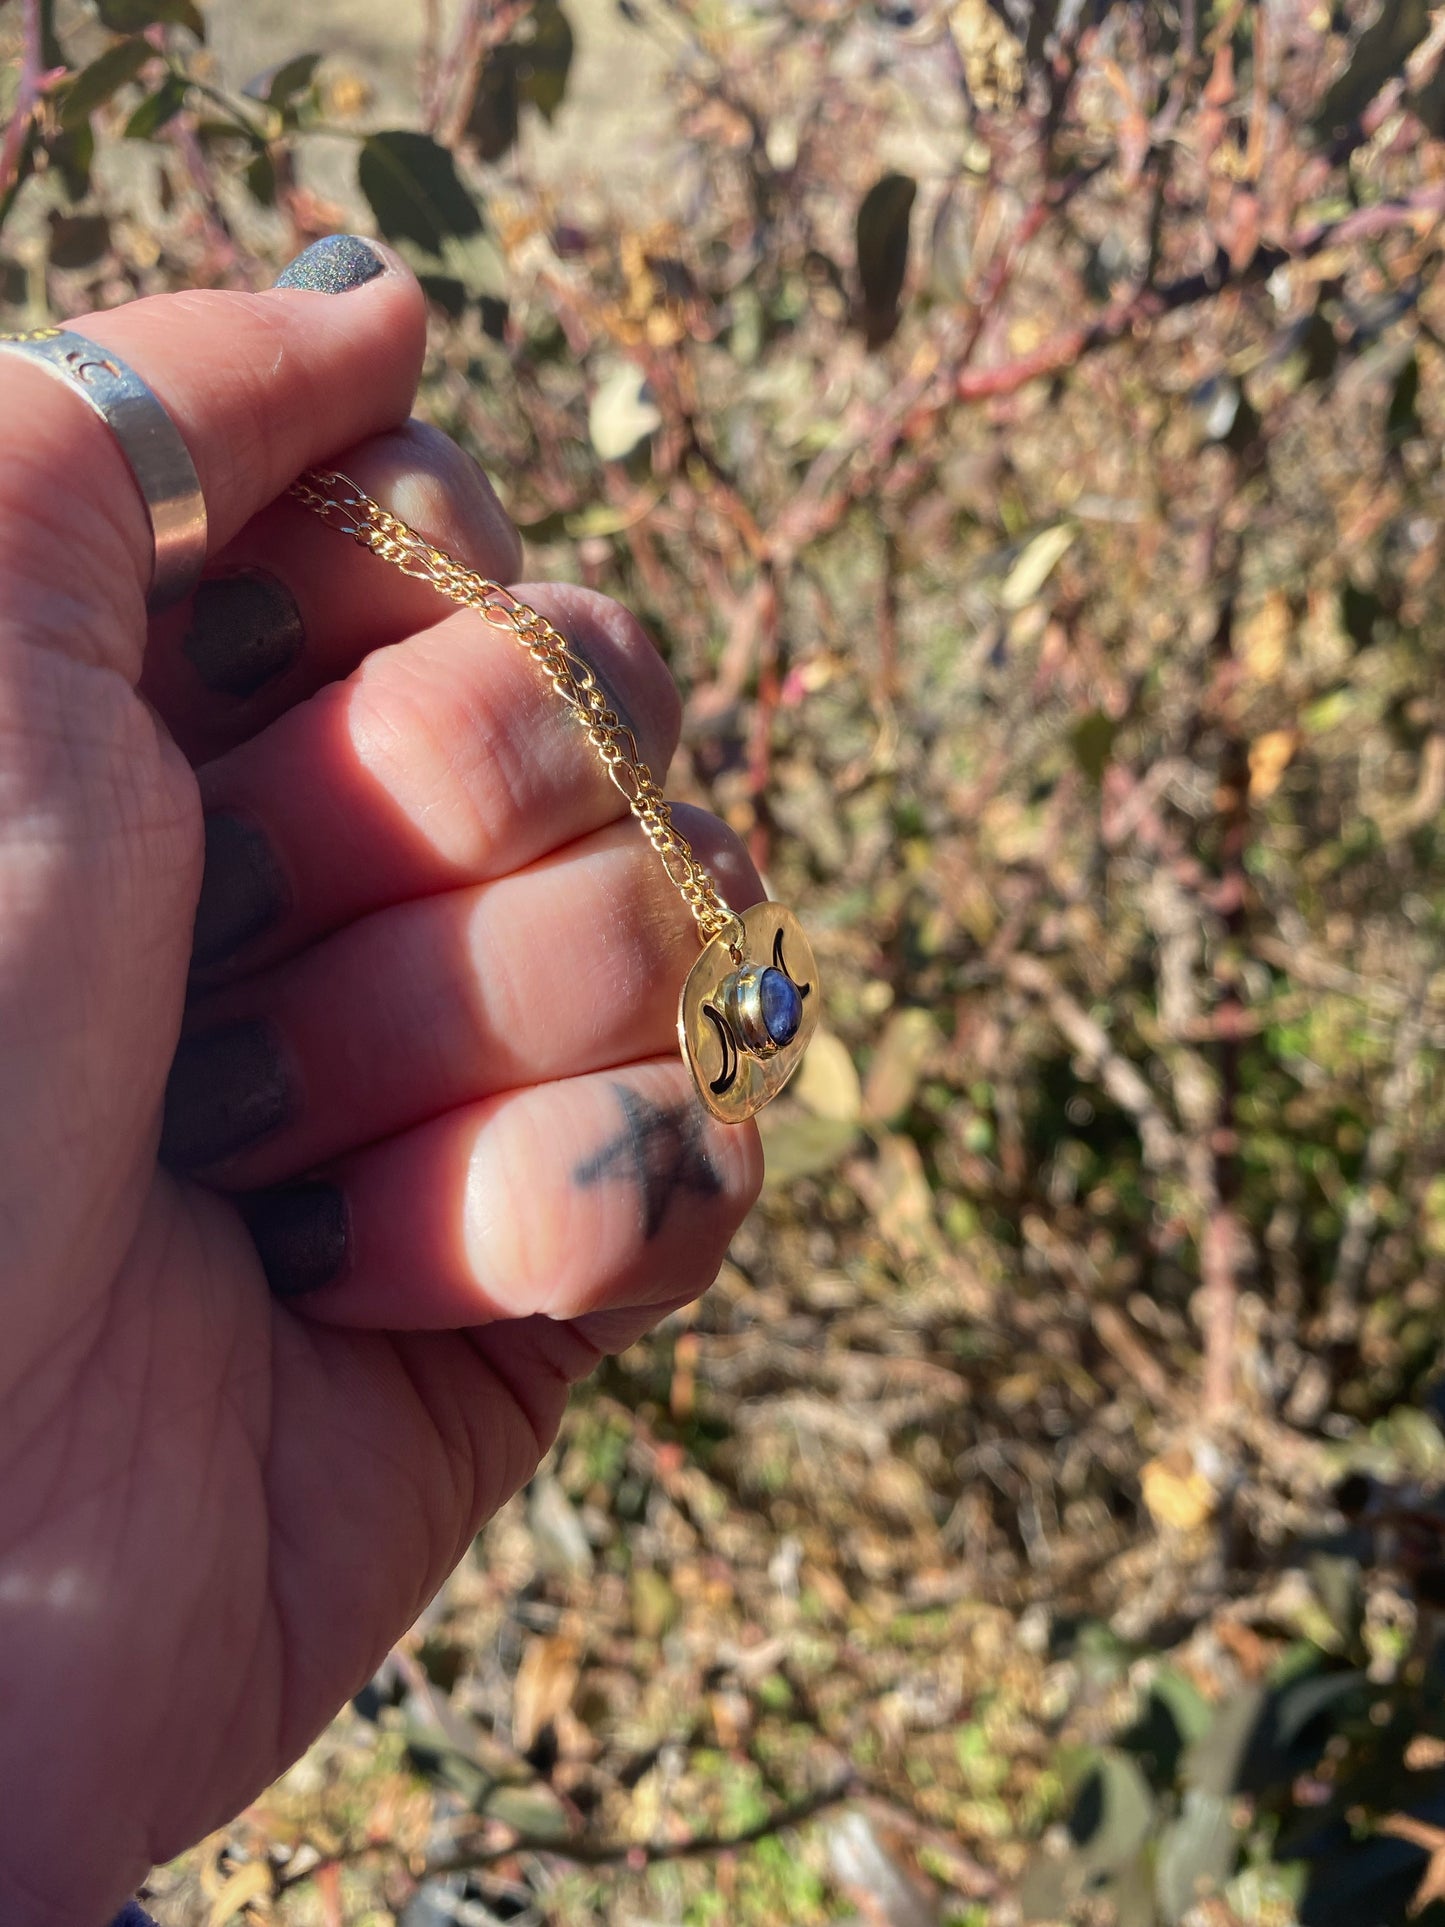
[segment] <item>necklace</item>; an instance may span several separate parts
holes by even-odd
[[[292,494],[325,521],[383,559],[516,637],[577,720],[695,920],[702,948],[681,989],[678,1020],[679,1046],[702,1102],[715,1117],[734,1124],[751,1116],[780,1091],[797,1067],[819,1020],[816,959],[793,912],[771,900],[735,913],[672,820],[670,807],[642,756],[634,735],[608,703],[592,671],[555,626],[501,585],[467,569],[388,511],[337,470],[308,470],[292,487]]]

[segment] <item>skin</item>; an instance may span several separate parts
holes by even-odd
[[[671,1041],[677,988],[697,945],[687,916],[585,744],[514,642],[382,565],[283,497],[304,466],[332,460],[459,557],[506,580],[520,572],[520,546],[480,474],[450,443],[408,421],[424,342],[423,298],[403,266],[350,291],[165,295],[74,324],[130,361],[164,400],[193,453],[210,507],[213,573],[265,567],[294,595],[306,641],[284,672],[238,693],[203,682],[185,607],[146,620],[149,530],[110,435],[57,381],[1,357],[0,493],[0,1787],[0,1918],[17,1927],[99,1927],[149,1870],[230,1817],[302,1751],[431,1596],[485,1519],[533,1472],[578,1378],[709,1283],[761,1180],[756,1133],[713,1123],[697,1104]],[[287,1081],[284,1117],[197,1169],[163,1169],[156,1154],[176,1044],[233,1022],[271,1040]],[[237,814],[264,835],[285,885],[286,907],[264,932],[188,984],[207,810]],[[273,1297],[235,1197],[319,1170],[344,1193],[351,1239],[342,1273],[302,1298]],[[678,699],[652,647],[628,613],[580,590],[524,590],[590,656],[661,775],[678,733]],[[684,827],[736,906],[762,892],[723,826],[691,812]]]

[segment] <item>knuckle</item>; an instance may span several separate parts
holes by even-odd
[[[632,728],[647,759],[663,765],[670,758],[681,731],[682,705],[677,686],[643,624],[630,610],[605,594],[573,585],[518,584],[513,591],[557,627],[598,676],[623,719]]]
[[[474,458],[453,439],[432,425],[415,418],[376,438],[353,458],[351,472],[367,491],[380,499],[398,516],[466,564],[506,581],[521,565],[521,540],[487,476]]]
[[[671,806],[674,823],[692,846],[699,859],[712,873],[729,905],[738,909],[762,899],[766,893],[742,836],[713,813],[693,805],[678,803]]]
[[[469,872],[487,872],[510,827],[527,814],[537,788],[537,775],[523,735],[476,682],[474,648],[461,655],[438,647],[412,645],[377,653],[353,682],[348,709],[348,729],[356,756],[411,823],[440,856]]]

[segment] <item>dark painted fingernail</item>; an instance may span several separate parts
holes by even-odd
[[[338,1278],[347,1261],[350,1239],[350,1218],[345,1196],[336,1185],[323,1181],[309,1181],[242,1196],[238,1202],[257,1249],[272,1293],[283,1298],[297,1298]]]
[[[167,1086],[161,1144],[162,1161],[180,1170],[200,1169],[245,1149],[289,1120],[296,1110],[296,1094],[279,1036],[272,1026],[257,1019],[225,1023],[181,1040]]]
[[[222,962],[277,922],[288,905],[288,890],[267,835],[250,819],[221,810],[205,816],[205,860],[193,934],[192,965],[205,968]]]
[[[205,685],[216,692],[244,699],[291,667],[300,655],[305,638],[299,607],[287,586],[279,578],[259,569],[204,579],[197,588],[183,650]]]
[[[293,288],[330,293],[343,293],[370,281],[384,272],[386,264],[380,254],[365,241],[352,235],[340,234],[321,238],[309,246],[281,272],[274,285],[278,288]]]

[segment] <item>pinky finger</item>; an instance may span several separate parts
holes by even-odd
[[[754,1127],[720,1125],[700,1107],[681,1064],[670,1059],[537,1086],[458,1110],[352,1155],[316,1177],[238,1198],[274,1294],[328,1324],[400,1330],[462,1328],[538,1314],[556,1320],[656,1307],[655,1316],[703,1292],[715,1278],[733,1234],[756,1198],[762,1179],[762,1149]]]

